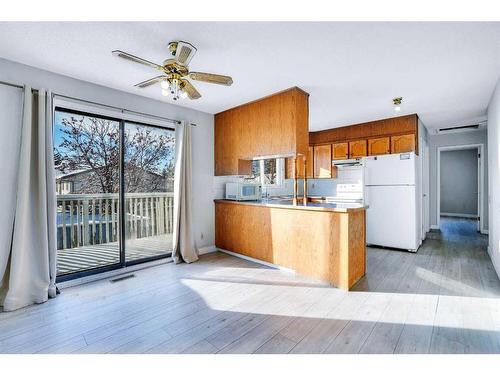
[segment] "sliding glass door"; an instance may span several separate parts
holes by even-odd
[[[115,120],[61,111],[56,111],[54,119],[54,154],[56,174],[58,254],[58,275],[63,275],[81,272],[92,269],[112,266],[120,264],[119,223],[118,218],[120,178],[120,146],[119,141],[120,123]]]
[[[54,154],[56,174],[57,216],[58,279],[64,280],[122,267],[136,263],[169,256],[172,250],[173,180],[175,138],[173,129],[162,128],[140,123],[130,123],[117,119],[64,109],[56,108],[54,119]]]
[[[174,153],[174,131],[170,129],[160,128],[134,123],[125,123],[124,132],[124,162],[125,218],[125,256],[126,262],[134,262],[146,258],[156,258],[172,252],[173,203]]]

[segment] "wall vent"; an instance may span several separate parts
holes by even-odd
[[[132,278],[136,277],[135,276],[134,274],[130,274],[126,275],[112,279],[109,281],[112,283],[123,281]]]
[[[475,130],[479,129],[480,124],[474,124],[472,125],[468,125],[455,127],[449,128],[442,128],[438,129],[438,133],[447,133],[464,131],[471,130]]]

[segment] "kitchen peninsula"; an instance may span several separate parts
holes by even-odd
[[[294,205],[289,201],[274,201],[240,202],[225,200],[215,200],[215,237],[216,247],[294,270],[300,274],[321,280],[343,289],[349,289],[365,274],[366,262],[365,237],[365,206],[358,204],[311,203]]]
[[[311,156],[309,144],[308,113],[308,93],[297,87],[215,114],[214,154],[215,158],[215,176],[239,176],[252,174],[252,160],[281,157],[287,160],[287,171],[294,179],[294,198],[250,201],[240,201],[220,199],[215,199],[215,244],[218,249],[293,270],[300,274],[323,281],[340,288],[348,290],[365,274],[366,256],[365,206],[361,204],[350,204],[311,202],[297,197],[298,178],[303,177],[303,191],[307,197],[307,177],[315,164],[319,166],[319,154]],[[315,169],[331,178],[337,177],[331,162],[331,155],[328,155],[326,165]]]

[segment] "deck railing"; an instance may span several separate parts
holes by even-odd
[[[66,195],[57,195],[57,227],[58,249],[63,249],[114,242],[118,241],[120,232],[119,225],[119,194],[68,194]],[[142,238],[157,235],[172,233],[173,225],[173,193],[125,193],[125,239],[131,239]]]

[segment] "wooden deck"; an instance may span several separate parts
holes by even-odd
[[[69,249],[60,249],[57,256],[58,266],[58,275],[76,272],[119,263],[119,246],[118,241],[104,244],[83,246]],[[172,250],[172,234],[165,234],[136,239],[126,240],[126,262],[130,261],[162,255]]]

